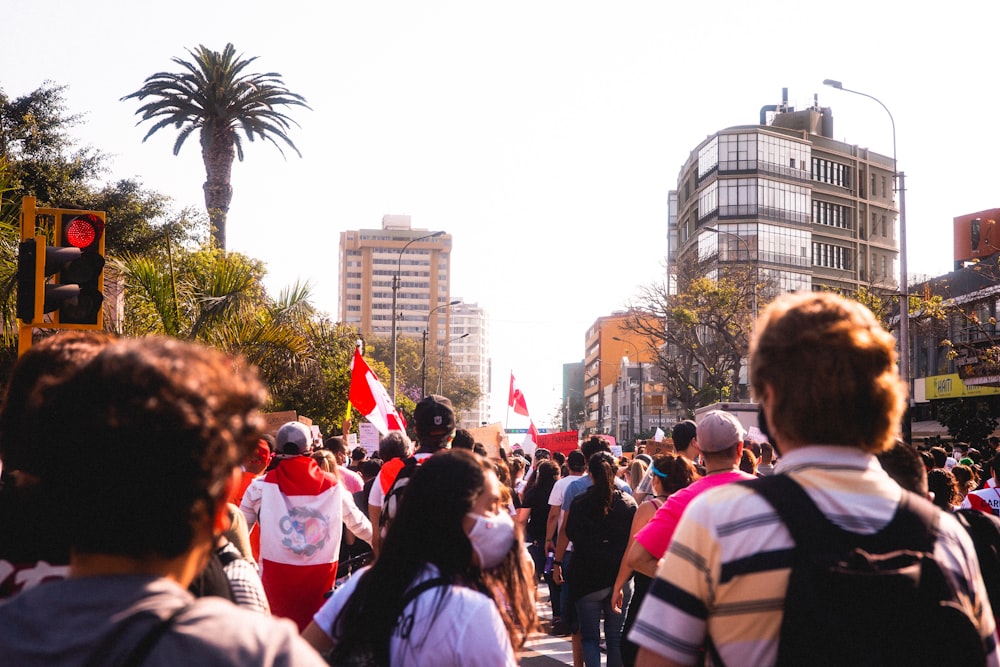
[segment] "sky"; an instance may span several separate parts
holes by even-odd
[[[147,126],[136,126],[138,102],[121,100],[155,72],[180,70],[171,60],[202,44],[220,52],[228,41],[254,62],[252,72],[278,72],[289,89],[304,96],[312,110],[290,108],[300,125],[289,133],[303,157],[258,142],[245,145],[246,159],[233,166],[227,247],[266,262],[271,293],[300,280],[311,285],[316,306],[336,318],[339,231],[380,227],[383,214],[410,215],[414,229],[443,230],[453,235],[452,297],[483,306],[490,318],[493,420],[504,422],[509,375],[514,373],[537,426],[546,426],[560,403],[563,364],[583,360],[586,329],[598,318],[626,308],[640,286],[660,281],[667,251],[668,195],[691,152],[705,137],[727,127],[758,123],[761,106],[781,103],[783,87],[796,109],[818,103],[833,110],[834,138],[893,155],[893,124],[878,102],[821,85],[826,78],[877,97],[893,115],[898,166],[905,174],[909,275],[938,275],[952,269],[953,217],[1000,206],[1000,140],[994,130],[1000,91],[994,80],[997,60],[994,31],[1000,15],[996,0],[958,0],[945,4],[858,0],[824,3],[732,0],[723,2],[544,0],[495,2],[430,0],[344,1],[176,0],[165,5],[109,0],[4,0],[7,28],[0,43],[0,88],[11,98],[26,94],[48,81],[67,86],[68,110],[86,115],[73,136],[111,156],[109,180],[128,177],[171,197],[176,208],[203,205],[204,171],[196,136],[173,157],[174,134],[167,129],[143,142]]]

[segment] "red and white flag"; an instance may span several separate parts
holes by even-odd
[[[510,388],[509,393],[508,406],[513,408],[516,414],[520,414],[525,416],[529,416],[529,412],[527,407],[525,398],[522,392],[517,388],[513,374],[511,374],[510,381]]]
[[[349,393],[349,400],[360,413],[379,430],[381,435],[385,435],[391,430],[405,431],[406,421],[398,414],[392,401],[384,387],[362,357],[360,350],[356,348],[352,365],[351,383]]]

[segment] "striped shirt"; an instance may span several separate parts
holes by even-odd
[[[695,664],[707,633],[726,664],[772,665],[776,662],[785,592],[787,588],[793,544],[788,531],[764,498],[743,486],[729,484],[699,495],[685,512],[628,638],[657,654],[684,664]],[[889,524],[901,497],[901,489],[888,477],[874,456],[851,447],[811,446],[790,451],[776,466],[776,473],[790,474],[831,521],[851,533],[874,534]],[[988,665],[998,665],[993,616],[970,537],[952,516],[942,515],[934,556],[944,571],[954,577],[957,590],[969,592],[972,615],[977,619],[990,653]]]

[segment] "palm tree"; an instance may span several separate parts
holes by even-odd
[[[244,74],[244,70],[257,58],[243,58],[230,42],[221,53],[202,46],[188,52],[192,58],[190,62],[176,57],[171,60],[186,71],[178,73],[160,72],[148,77],[141,88],[120,100],[154,98],[136,110],[141,122],[157,119],[143,139],[144,141],[164,127],[173,126],[179,132],[172,151],[176,156],[190,133],[199,130],[206,175],[204,186],[205,202],[217,247],[226,249],[226,218],[232,198],[231,173],[234,156],[243,162],[244,155],[239,130],[252,142],[257,138],[271,142],[285,156],[278,139],[302,155],[287,134],[294,120],[275,108],[285,106],[299,106],[310,108],[303,97],[287,90],[278,73]]]

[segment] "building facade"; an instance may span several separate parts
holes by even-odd
[[[467,427],[475,427],[491,422],[490,406],[491,372],[489,321],[486,311],[474,303],[460,302],[450,307],[450,330],[448,352],[452,366],[458,374],[474,380],[481,393],[475,408],[470,410],[462,410],[458,416],[460,425]]]
[[[755,292],[763,299],[779,292],[815,289],[834,289],[853,292],[862,287],[888,293],[899,288],[899,250],[898,211],[894,187],[895,159],[833,139],[832,111],[815,105],[798,112],[786,102],[761,108],[760,124],[726,128],[710,136],[695,147],[679,174],[677,189],[670,194],[668,243],[671,274],[676,277],[679,264],[707,261],[714,278],[729,268],[751,267]]]
[[[633,314],[628,312],[619,312],[597,319],[586,331],[583,379],[583,396],[585,416],[584,425],[588,433],[598,433],[615,435],[618,421],[616,403],[617,394],[616,389],[622,368],[621,363],[632,355],[633,362],[649,366],[654,359],[654,352],[637,334],[627,329],[626,324]]]
[[[442,232],[411,228],[410,216],[387,215],[382,218],[382,229],[364,229],[340,232],[339,320],[345,324],[356,327],[362,335],[391,336],[393,315],[394,283],[395,289],[397,335],[418,338],[428,331],[428,345],[435,349],[445,342],[449,329],[451,235]]]

